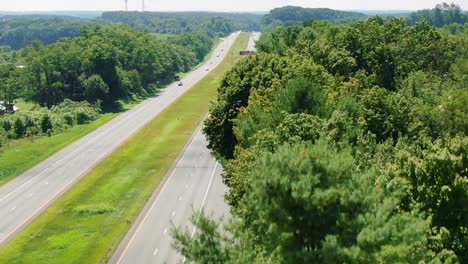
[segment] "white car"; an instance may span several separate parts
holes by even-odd
[[[207,67],[205,67],[205,71],[209,71],[209,68]]]
[[[215,56],[219,57],[220,55],[220,53],[216,53],[218,54]]]

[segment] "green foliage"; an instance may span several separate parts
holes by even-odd
[[[8,46],[16,50],[20,49],[37,40],[47,44],[55,43],[60,39],[65,37],[70,38],[77,37],[80,33],[80,28],[85,25],[95,24],[97,22],[77,21],[73,21],[60,18],[20,18],[9,18],[0,23],[0,46]]]
[[[450,34],[423,21],[410,26],[402,19],[394,18],[386,20],[376,17],[342,26],[324,22],[310,21],[304,24],[278,28],[262,35],[258,46],[260,52],[236,65],[225,77],[204,128],[211,148],[223,163],[225,171],[223,176],[229,189],[226,199],[235,219],[227,229],[228,235],[223,238],[224,231],[214,231],[214,223],[205,221],[213,228],[192,240],[187,238],[179,248],[195,262],[199,261],[196,246],[211,237],[216,237],[206,254],[221,254],[226,263],[292,263],[467,263],[468,242],[467,220],[468,186],[467,162],[468,130],[468,78],[468,35],[462,33]]]
[[[292,79],[287,82],[284,88],[279,91],[276,101],[275,108],[292,114],[300,113],[304,113],[319,116],[326,116],[326,103],[327,95],[317,83],[303,78],[299,78],[297,79]]]
[[[291,6],[285,6],[287,7],[278,8],[271,10],[270,13],[263,18],[263,24],[268,25],[278,21],[285,25],[289,25],[295,23],[301,23],[305,21],[313,19],[318,20],[322,20],[331,21],[337,23],[347,23],[358,20],[365,19],[367,16],[364,14],[356,12],[351,12],[334,10],[325,8],[306,8]]]
[[[123,23],[129,25],[130,27],[144,31],[165,34],[200,33],[206,34],[212,37],[217,37],[224,36],[236,30],[260,30],[261,15],[249,14],[210,13],[208,12],[163,12],[109,12],[104,12],[101,19],[115,23]]]
[[[175,247],[185,256],[189,262],[200,263],[227,263],[227,257],[221,245],[221,236],[218,230],[217,224],[212,220],[199,213],[192,216],[192,221],[201,233],[201,234],[196,240],[192,240],[191,234],[188,229],[184,232],[176,229],[173,230],[173,236],[175,237],[176,241]]]
[[[100,109],[99,104],[92,105],[87,102],[74,102],[66,99],[64,102],[49,109],[43,108],[35,108],[34,110],[25,112],[19,112],[13,115],[7,115],[0,117],[1,130],[6,134],[9,139],[17,139],[36,136],[49,135],[60,132],[64,129],[74,126],[76,124],[85,124],[95,120],[100,117]]]
[[[434,142],[426,142],[428,145],[421,147],[416,146],[412,147],[407,147],[403,144],[403,149],[396,153],[396,159],[395,164],[390,165],[389,170],[393,170],[397,177],[401,177],[408,181],[408,194],[407,201],[405,205],[409,207],[411,203],[415,203],[424,211],[429,213],[432,218],[432,225],[438,230],[448,230],[442,243],[444,248],[448,248],[454,251],[464,260],[468,260],[468,254],[466,250],[468,246],[468,208],[465,206],[468,202],[468,137],[455,136],[453,138],[441,139]]]
[[[414,24],[423,19],[427,20],[433,25],[439,27],[455,23],[459,24],[463,24],[468,22],[468,16],[459,6],[454,3],[449,4],[444,2],[443,4],[439,4],[433,9],[429,9],[421,10],[411,14],[408,20],[408,24]]]
[[[146,93],[146,88],[153,84],[161,86],[172,81],[175,74],[181,71],[187,71],[200,62],[211,49],[212,41],[206,36],[194,34],[188,34],[168,40],[163,40],[153,35],[136,31],[124,26],[97,26],[92,28],[88,27],[82,27],[80,36],[73,39],[64,39],[54,44],[47,46],[36,43],[22,51],[27,67],[22,70],[22,79],[11,77],[6,79],[15,81],[27,98],[49,108],[60,103],[65,99],[76,101],[86,100],[92,102],[102,101],[104,106],[111,106],[115,101]]]

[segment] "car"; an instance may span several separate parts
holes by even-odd
[[[210,64],[213,64],[213,61],[211,61]]]
[[[205,67],[205,71],[209,71],[209,68],[207,67]]]
[[[215,56],[219,57],[220,55],[220,53],[216,53],[218,54]]]
[[[179,81],[178,86],[183,86],[183,84],[184,83],[180,82]]]

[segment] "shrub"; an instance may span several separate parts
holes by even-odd
[[[0,128],[0,151],[6,144],[8,139],[8,135],[6,131],[4,129]]]
[[[53,127],[51,119],[49,115],[44,115],[41,122],[41,128],[43,133],[47,133],[51,131]]]
[[[25,136],[26,132],[26,127],[24,123],[21,119],[22,118],[17,118],[16,120],[15,118],[13,129],[14,127],[14,133],[16,138],[21,138]]]

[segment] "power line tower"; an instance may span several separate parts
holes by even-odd
[[[125,11],[128,11],[128,0],[125,0]]]

